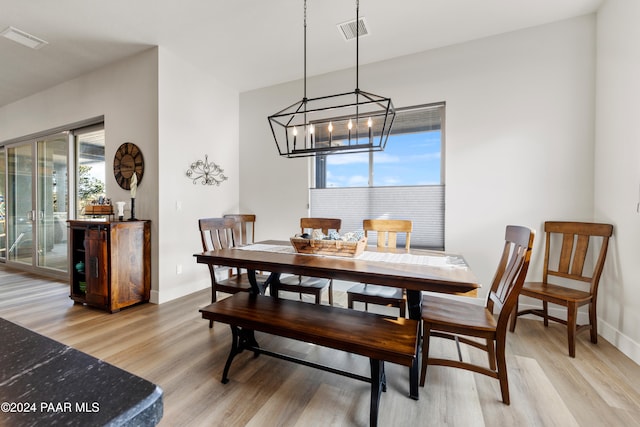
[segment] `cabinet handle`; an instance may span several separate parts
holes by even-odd
[[[98,263],[98,257],[91,257],[90,260],[91,270],[93,273],[93,277],[98,278],[99,278]]]

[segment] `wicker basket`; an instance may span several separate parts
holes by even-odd
[[[338,240],[322,240],[306,239],[295,237],[289,238],[297,253],[337,256],[346,257],[354,257],[360,255],[365,249],[367,238],[363,237],[360,241],[354,242],[349,242]]]

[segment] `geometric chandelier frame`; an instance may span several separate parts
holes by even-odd
[[[306,0],[304,4],[304,95],[301,100],[268,117],[269,123],[280,155],[291,158],[333,154],[378,151],[384,150],[395,118],[395,111],[391,99],[360,90],[358,86],[359,76],[359,0],[356,1],[356,86],[355,91],[308,99],[306,95],[306,41],[307,23]]]

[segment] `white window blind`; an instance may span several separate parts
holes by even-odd
[[[437,249],[444,250],[444,185],[431,185],[427,186],[381,187],[357,187],[310,189],[311,217],[342,218],[342,232],[362,230],[362,223],[364,219],[407,219],[413,222],[413,231],[411,235],[411,247]],[[375,235],[368,244],[375,244]],[[399,240],[398,245],[404,245],[404,240]]]

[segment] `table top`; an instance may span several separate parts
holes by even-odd
[[[0,414],[0,425],[67,425],[154,426],[160,421],[163,411],[162,390],[154,384],[103,361],[18,325],[0,318],[0,400],[2,407]]]
[[[462,293],[475,290],[481,286],[462,256],[443,252],[415,249],[406,250],[398,248],[386,249],[369,246],[363,255],[355,258],[300,254],[286,250],[292,247],[288,241],[271,241],[258,242],[256,248],[272,246],[283,246],[282,251],[272,250],[253,250],[251,246],[203,252],[194,254],[198,263],[219,265],[280,273],[295,274],[398,287],[412,290],[451,293]],[[393,262],[393,260],[379,261],[371,253],[388,254],[404,254],[432,259],[445,258],[444,262],[426,263]]]

